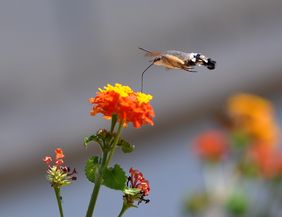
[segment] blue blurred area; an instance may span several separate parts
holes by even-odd
[[[153,50],[161,50],[174,49],[189,52],[201,52],[215,59],[218,63],[215,72],[199,68],[198,73],[188,74],[184,72],[153,67],[145,75],[145,90],[154,96],[153,104],[156,114],[156,126],[138,130],[127,128],[125,134],[137,148],[133,154],[124,156],[120,154],[114,159],[128,169],[133,166],[141,170],[150,181],[152,191],[149,204],[129,211],[127,215],[144,216],[175,216],[181,214],[181,202],[186,193],[197,187],[197,183],[202,181],[199,166],[192,153],[188,151],[187,144],[196,133],[211,125],[209,119],[212,110],[222,106],[226,97],[235,92],[248,91],[274,97],[276,105],[281,105],[282,57],[282,0],[243,0],[235,1],[215,0],[135,1],[123,0],[119,1],[29,0],[5,0],[0,2],[0,120],[0,216],[57,216],[57,210],[53,194],[44,177],[45,168],[41,161],[41,157],[53,151],[54,147],[61,146],[72,165],[78,168],[80,180],[63,190],[66,216],[83,216],[93,187],[83,177],[83,163],[90,154],[97,151],[93,148],[88,151],[83,150],[82,143],[83,137],[109,124],[100,118],[89,117],[90,106],[87,100],[94,95],[98,87],[117,82],[130,85],[136,90],[140,89],[141,72],[147,67],[148,61],[138,49],[138,45]],[[97,216],[115,216],[121,205],[121,193],[105,190],[99,199],[97,206]]]

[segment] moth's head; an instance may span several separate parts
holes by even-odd
[[[156,57],[151,61],[156,65],[160,65],[162,61],[162,57],[160,56],[158,56]]]

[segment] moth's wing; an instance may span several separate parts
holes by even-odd
[[[167,54],[162,56],[162,61],[163,59],[164,64],[169,66],[171,66],[167,68],[175,68],[184,70],[188,72],[197,72],[192,69],[195,69],[191,66],[187,66],[184,60],[180,59],[179,57],[174,55]]]
[[[161,54],[161,52],[157,51],[150,51],[146,49],[139,47],[139,49],[145,52],[145,55],[144,56],[150,57],[154,57],[162,55]]]
[[[150,52],[152,53],[147,53],[143,56],[150,57],[156,57],[161,55],[161,52],[155,51]]]
[[[190,55],[191,54],[187,53],[181,51],[173,50],[169,50],[164,53],[170,55],[177,57],[182,60],[184,61],[188,59],[190,56]]]
[[[185,62],[176,56],[168,54],[164,54],[166,55],[162,55],[162,60],[164,64],[164,65],[169,66],[171,66],[168,68],[175,68],[182,69],[185,64]]]

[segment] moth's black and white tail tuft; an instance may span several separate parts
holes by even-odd
[[[216,61],[215,61],[210,58],[208,58],[208,62],[205,64],[208,69],[213,70],[215,69]]]

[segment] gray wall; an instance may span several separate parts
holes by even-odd
[[[192,135],[198,130],[209,126],[209,120],[202,120],[210,115],[210,111],[221,106],[227,96],[238,91],[250,91],[262,94],[275,95],[280,103],[282,76],[281,72],[282,44],[282,0],[242,0],[234,1],[220,0],[130,1],[124,0],[120,1],[28,0],[5,0],[0,2],[0,120],[0,216],[55,216],[57,212],[54,197],[44,177],[44,166],[41,162],[41,157],[53,151],[54,147],[63,147],[72,165],[79,169],[79,181],[64,191],[64,206],[66,210],[66,216],[80,216],[86,208],[91,188],[83,176],[83,161],[92,153],[98,151],[93,148],[86,151],[81,147],[82,138],[108,123],[104,119],[89,117],[90,106],[87,101],[89,97],[94,96],[97,88],[109,83],[119,82],[129,85],[138,90],[140,86],[140,74],[148,64],[138,46],[154,50],[176,49],[191,52],[201,52],[217,60],[218,64],[216,71],[208,71],[200,67],[197,73],[191,74],[174,70],[168,71],[155,66],[145,74],[145,91],[154,95],[153,103],[156,113],[156,127],[146,127],[140,130],[126,129],[124,135],[137,145],[135,153],[120,160],[121,155],[115,159],[127,168],[132,165],[143,170],[152,185],[151,203],[137,210],[130,210],[128,215],[145,216],[175,216],[179,211],[183,189],[190,191],[200,179],[198,168],[187,148],[187,144]],[[111,191],[107,192],[99,198],[97,216],[114,216],[120,205],[115,202],[114,197],[121,198],[120,194]],[[108,200],[113,209],[107,209],[107,214],[102,214]],[[175,171],[183,171],[187,172],[175,175]],[[80,193],[82,198],[75,198]]]

